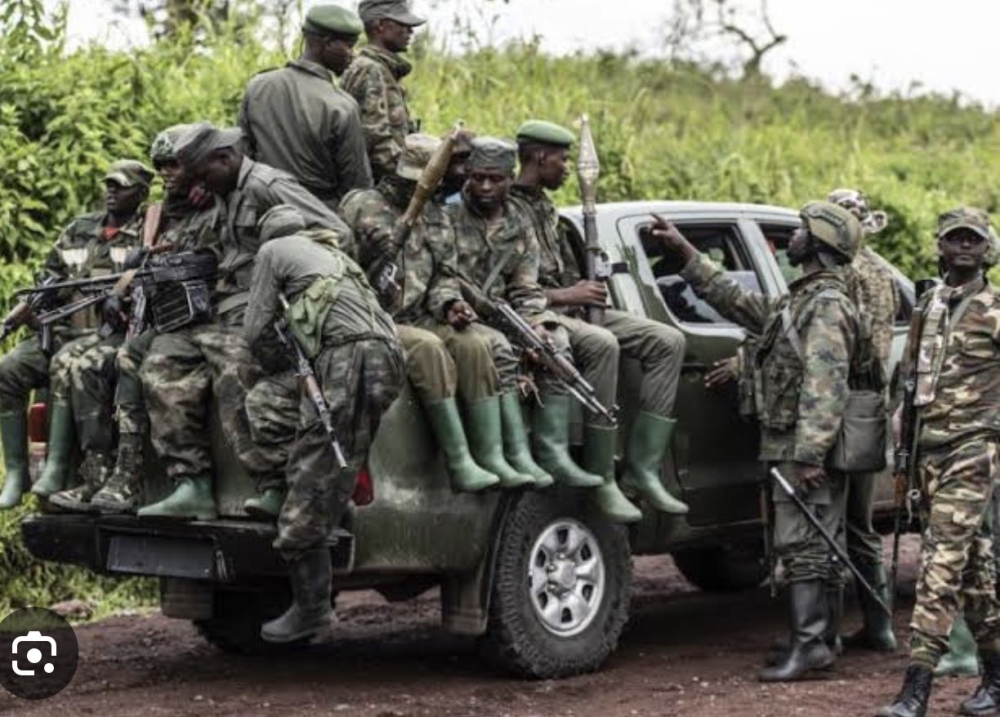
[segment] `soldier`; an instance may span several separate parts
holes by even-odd
[[[567,361],[572,361],[566,330],[556,324],[557,317],[546,310],[547,300],[537,280],[539,256],[538,240],[530,223],[518,212],[509,199],[516,159],[516,146],[506,141],[488,137],[478,137],[472,141],[473,148],[466,165],[467,174],[462,203],[447,208],[455,230],[458,269],[468,288],[491,300],[504,299],[526,320],[543,339],[552,342]],[[603,486],[603,477],[584,470],[574,463],[568,452],[571,397],[546,371],[538,375],[539,406],[536,410],[533,435],[534,457],[541,468],[558,482],[568,486],[594,488]],[[515,371],[498,365],[502,378],[506,370]],[[471,308],[479,311],[474,300]]]
[[[283,643],[311,636],[329,624],[331,617],[331,562],[327,542],[330,531],[340,523],[380,418],[400,390],[403,377],[402,355],[390,317],[382,310],[361,269],[344,253],[303,233],[306,221],[294,207],[278,205],[263,215],[260,226],[262,246],[255,264],[244,336],[271,375],[256,385],[248,398],[248,406],[268,406],[272,415],[265,418],[265,430],[276,420],[297,428],[288,450],[287,471],[288,494],[282,505],[274,545],[288,563],[294,603],[283,615],[263,625],[261,635],[265,641]],[[281,369],[283,349],[275,339],[274,322],[279,316],[281,293],[287,298],[290,308],[285,315],[289,331],[311,361],[348,468],[339,469],[331,441],[314,404],[291,382],[291,397],[301,397],[284,416],[274,417],[279,406],[288,406],[289,370]],[[257,425],[258,415],[251,409],[250,418]]]
[[[72,326],[59,326],[54,332],[52,350],[58,350],[55,356],[43,349],[39,335],[28,338],[0,360],[0,433],[3,441],[6,478],[0,497],[0,510],[19,505],[23,491],[29,485],[26,418],[29,396],[33,389],[50,386],[49,405],[52,412],[52,429],[49,437],[54,451],[39,481],[39,495],[49,495],[61,489],[70,467],[69,459],[77,428],[85,438],[93,428],[83,406],[73,406],[70,367],[77,358],[102,340],[95,331],[97,322],[94,311],[73,317]],[[76,279],[106,275],[118,268],[126,253],[141,242],[142,216],[137,210],[147,196],[153,173],[139,161],[123,160],[111,164],[105,177],[106,211],[81,215],[72,221],[58,238],[45,263],[43,276]],[[84,478],[100,468],[92,461],[80,467]]]
[[[455,274],[456,253],[454,233],[444,210],[431,203],[425,204],[420,218],[402,247],[393,246],[393,234],[416,189],[418,178],[441,141],[433,137],[418,134],[406,136],[405,148],[394,175],[383,178],[375,189],[348,194],[340,212],[356,233],[362,265],[367,272],[372,265],[401,254],[405,274],[402,302],[394,316],[407,361],[407,375],[420,397],[438,442],[444,451],[454,489],[464,491],[478,491],[499,483],[508,489],[538,482],[550,486],[552,479],[532,461],[515,381],[517,361],[510,345],[500,333],[472,320],[475,314],[462,298]],[[464,430],[454,395],[462,397],[468,420],[468,431]],[[505,366],[501,381],[496,364]]]
[[[790,262],[803,268],[803,276],[789,286],[789,295],[776,300],[746,292],[711,261],[702,255],[670,224],[655,223],[651,234],[661,240],[666,251],[680,256],[685,263],[682,275],[697,293],[721,313],[762,337],[756,358],[759,371],[758,417],[761,430],[761,460],[777,465],[831,534],[836,534],[843,518],[846,475],[824,468],[835,443],[849,394],[848,377],[859,334],[859,316],[849,295],[845,266],[851,262],[861,241],[861,226],[852,214],[841,207],[823,202],[810,202],[801,211],[803,226],[793,235],[788,252]],[[789,585],[791,628],[790,650],[758,675],[761,681],[789,681],[832,664],[836,656],[827,644],[831,613],[827,600],[827,584],[839,584],[840,576],[826,544],[788,497],[775,485],[774,547],[783,564]]]
[[[219,279],[215,288],[216,314],[213,321],[155,336],[140,371],[150,418],[152,443],[176,489],[166,499],[138,510],[138,516],[209,519],[218,515],[213,495],[210,433],[205,407],[214,393],[221,425],[241,462],[266,491],[275,489],[274,459],[251,439],[245,409],[245,397],[261,371],[242,335],[242,322],[249,295],[252,264],[261,242],[257,222],[267,209],[278,204],[291,203],[303,213],[307,226],[320,230],[331,243],[352,246],[351,232],[342,221],[289,175],[243,156],[235,147],[242,133],[237,129],[219,129],[203,122],[186,133],[174,150],[184,170],[193,181],[204,181],[206,188],[221,198],[224,218],[219,242],[213,249],[219,257]]]
[[[243,130],[253,158],[289,173],[330,208],[334,209],[342,196],[351,189],[372,187],[372,179],[358,106],[348,94],[336,86],[333,75],[341,75],[351,62],[353,48],[362,29],[360,19],[351,10],[335,5],[316,5],[308,11],[302,30],[304,49],[301,57],[288,63],[285,68],[264,72],[253,78],[247,86],[239,113],[239,125]]]
[[[864,241],[852,264],[857,284],[855,295],[860,314],[869,320],[874,349],[882,365],[884,375],[888,376],[893,329],[899,304],[894,278],[885,261]],[[846,547],[850,558],[885,604],[889,604],[888,584],[882,558],[882,539],[871,523],[877,474],[852,474],[849,482],[846,509]],[[857,594],[864,621],[860,630],[844,638],[844,646],[891,652],[897,648],[890,618],[870,594],[858,584]],[[885,212],[871,212],[866,195],[855,189],[837,189],[830,193],[827,200],[850,211],[860,221],[865,239],[881,231],[887,222]],[[831,603],[838,608],[842,604],[841,595],[830,596]]]
[[[363,48],[343,77],[343,87],[357,102],[361,110],[368,153],[375,180],[392,175],[403,151],[405,135],[418,130],[417,123],[412,122],[406,102],[406,94],[400,83],[412,70],[412,65],[400,55],[408,48],[415,27],[425,24],[425,20],[412,14],[406,0],[362,0],[358,9],[369,44]]]
[[[995,484],[1000,475],[997,416],[1000,409],[1000,297],[982,273],[991,242],[990,217],[981,210],[963,207],[940,214],[938,222],[938,250],[946,271],[943,283],[924,295],[918,305],[919,342],[908,345],[904,355],[916,383],[913,403],[919,428],[911,455],[916,455],[924,518],[921,563],[910,635],[910,661],[901,690],[891,705],[878,710],[879,717],[921,717],[926,714],[935,665],[946,650],[949,632],[962,607],[982,657],[984,676],[975,694],[961,705],[961,714],[980,715],[1000,713],[1000,604],[997,600],[992,540],[987,519]]]
[[[539,280],[546,293],[549,306],[560,314],[559,323],[566,328],[576,363],[605,406],[616,402],[619,358],[622,353],[639,361],[642,371],[640,407],[626,445],[624,482],[642,495],[655,509],[672,514],[686,514],[689,507],[665,490],[659,476],[665,453],[669,449],[676,422],[671,417],[683,360],[685,343],[683,334],[675,328],[621,311],[605,310],[601,327],[584,322],[586,306],[607,306],[607,284],[582,276],[569,238],[560,227],[558,211],[545,192],[560,189],[568,175],[567,163],[574,136],[568,129],[549,122],[534,120],[524,123],[517,132],[520,173],[511,190],[512,203],[532,222],[540,245]],[[621,493],[615,478],[615,453],[618,442],[618,430],[600,415],[590,413],[585,420],[583,468],[605,478],[595,497],[605,513],[623,523],[641,520],[642,512]]]

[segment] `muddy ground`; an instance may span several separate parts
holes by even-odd
[[[157,613],[117,617],[77,628],[82,657],[73,683],[60,695],[37,703],[18,699],[0,690],[0,713],[42,717],[144,715],[224,716],[331,715],[378,717],[456,716],[576,716],[717,715],[729,717],[833,717],[870,714],[898,690],[906,655],[855,654],[844,655],[822,679],[789,685],[763,686],[754,677],[768,645],[785,631],[784,606],[764,589],[732,596],[700,593],[685,582],[667,557],[635,559],[636,577],[631,620],[616,652],[600,673],[557,681],[527,682],[500,675],[478,657],[471,640],[451,638],[437,630],[438,606],[432,593],[407,603],[388,604],[376,593],[356,593],[338,598],[338,641],[309,647],[306,652],[277,659],[229,656],[206,644],[187,622],[164,618]],[[901,598],[896,618],[898,634],[906,638],[905,624],[912,606],[916,543],[911,537],[904,543]],[[931,714],[955,714],[958,702],[974,690],[975,679],[942,680],[935,692]],[[858,624],[858,611],[852,599],[847,606],[846,627]]]

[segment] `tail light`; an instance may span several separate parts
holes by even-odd
[[[44,443],[47,439],[47,403],[35,403],[30,406],[28,416],[29,442]]]
[[[372,478],[367,465],[365,463],[357,475],[355,487],[352,498],[355,505],[360,507],[372,503],[374,499],[374,488]]]

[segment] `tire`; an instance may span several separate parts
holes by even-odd
[[[525,493],[509,512],[498,544],[491,594],[487,632],[482,644],[487,657],[506,670],[523,677],[542,679],[563,677],[597,670],[615,648],[628,616],[632,576],[627,531],[591,513],[559,507],[571,503],[535,493]],[[570,546],[565,553],[558,548]]]
[[[291,603],[291,593],[286,589],[270,591],[251,591],[219,590],[215,591],[213,618],[192,621],[202,637],[211,644],[227,653],[246,655],[265,655],[284,654],[299,649],[309,643],[308,639],[282,644],[268,643],[260,637],[261,624],[281,615]]]
[[[746,591],[759,587],[768,575],[768,566],[761,541],[750,541],[750,543],[718,546],[675,552],[673,556],[676,565],[687,580],[703,591],[728,593]]]

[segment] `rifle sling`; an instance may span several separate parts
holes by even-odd
[[[153,247],[156,242],[162,216],[163,205],[159,201],[148,206],[145,215],[143,230],[143,246],[147,248]]]

